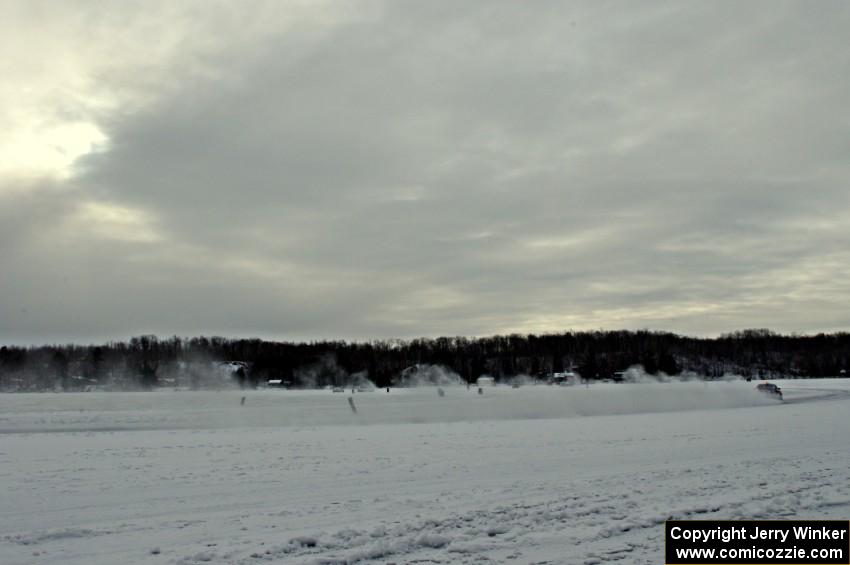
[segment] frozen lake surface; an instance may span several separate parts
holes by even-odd
[[[351,412],[347,394],[270,390],[258,391],[42,394],[0,394],[0,564],[59,563],[411,563],[661,563],[663,521],[668,518],[850,518],[850,382],[845,379],[779,381],[787,401],[781,404],[754,391],[755,382],[670,383],[485,389],[447,388],[444,398],[431,388],[354,393],[357,414]]]

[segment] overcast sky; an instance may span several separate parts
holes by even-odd
[[[850,2],[565,2],[423,1],[357,2],[74,2],[11,1],[0,2],[0,343],[120,340],[139,333],[345,339],[647,328],[705,336],[753,326],[800,332],[850,330]]]

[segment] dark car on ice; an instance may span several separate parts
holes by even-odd
[[[757,385],[756,389],[761,392],[778,398],[782,400],[782,393],[780,387],[774,384],[770,383],[762,383]]]

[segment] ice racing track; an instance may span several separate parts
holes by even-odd
[[[803,388],[794,389],[794,384],[785,384],[786,387],[798,393],[795,397],[785,400],[785,404],[795,404],[813,402],[818,402],[834,400],[850,400],[850,390],[838,388]]]
[[[848,518],[850,512],[850,384],[845,379],[780,382],[787,401],[780,403],[749,394],[755,383],[720,385],[628,385],[642,389],[538,390],[490,389],[479,399],[452,388],[441,401],[433,391],[355,395],[362,421],[353,421],[341,395],[260,391],[248,394],[244,411],[238,408],[241,392],[122,395],[4,395],[0,400],[0,484],[0,562],[7,564],[53,563],[237,563],[661,563],[662,525],[667,518]]]

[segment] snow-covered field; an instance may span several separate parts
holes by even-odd
[[[345,394],[317,391],[98,393],[0,395],[0,564],[42,563],[400,563],[661,563],[663,523],[666,518],[850,517],[850,380],[779,380],[787,399],[781,404],[752,391],[756,382],[670,383],[485,389],[447,388],[443,398],[432,388],[355,393],[355,415]]]

